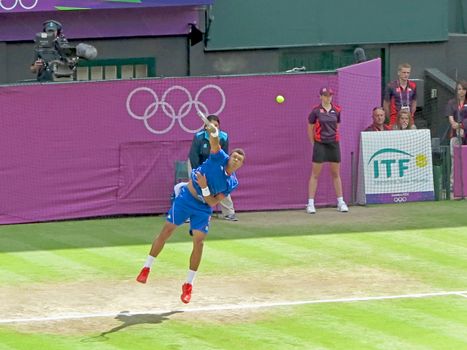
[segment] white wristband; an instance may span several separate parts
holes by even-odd
[[[210,135],[213,137],[218,137],[219,135],[219,131],[216,127],[215,130],[215,132],[211,132]]]
[[[208,187],[203,188],[201,189],[202,191],[203,196],[206,197],[210,195],[210,191]]]

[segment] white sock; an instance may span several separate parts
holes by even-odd
[[[193,282],[195,278],[197,271],[189,270],[187,276],[186,282],[190,284],[193,284]]]
[[[340,204],[344,204],[345,203],[343,199],[343,197],[338,197],[337,199],[337,203]]]
[[[308,205],[313,205],[314,207],[314,199],[313,198],[309,198],[308,201]]]
[[[148,256],[144,265],[144,267],[149,267],[150,269],[153,263],[155,258],[153,256],[149,255]]]

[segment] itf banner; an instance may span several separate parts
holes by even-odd
[[[417,201],[434,200],[434,191],[432,167],[431,138],[429,130],[409,130],[405,131],[369,132],[361,132],[360,157],[359,188],[357,200],[360,204],[393,203],[400,203],[410,201]]]

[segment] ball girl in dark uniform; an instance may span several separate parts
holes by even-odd
[[[333,91],[327,87],[322,87],[319,92],[321,103],[314,107],[308,118],[308,135],[313,147],[312,170],[309,182],[309,197],[306,212],[310,214],[316,213],[314,200],[316,192],[319,177],[324,163],[330,163],[331,174],[337,198],[337,210],[341,212],[348,212],[349,209],[343,199],[342,185],[340,174],[340,163],[341,159],[340,154],[338,126],[340,122],[340,116],[341,108],[332,102]]]

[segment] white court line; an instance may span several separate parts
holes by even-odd
[[[158,315],[179,312],[203,312],[233,310],[253,309],[277,307],[282,306],[290,306],[310,304],[335,303],[342,303],[364,301],[383,300],[413,298],[427,298],[431,297],[455,295],[467,298],[467,291],[452,291],[450,292],[441,292],[413,294],[364,297],[360,297],[333,299],[328,299],[301,301],[287,301],[266,303],[244,304],[237,304],[217,305],[195,308],[179,308],[171,310],[158,309],[141,312],[129,312],[121,313],[115,312],[93,313],[74,313],[56,316],[24,318],[0,319],[0,324],[23,323],[43,322],[52,321],[73,320],[89,318],[110,317],[114,318],[120,315],[125,316],[147,315],[149,314]]]

